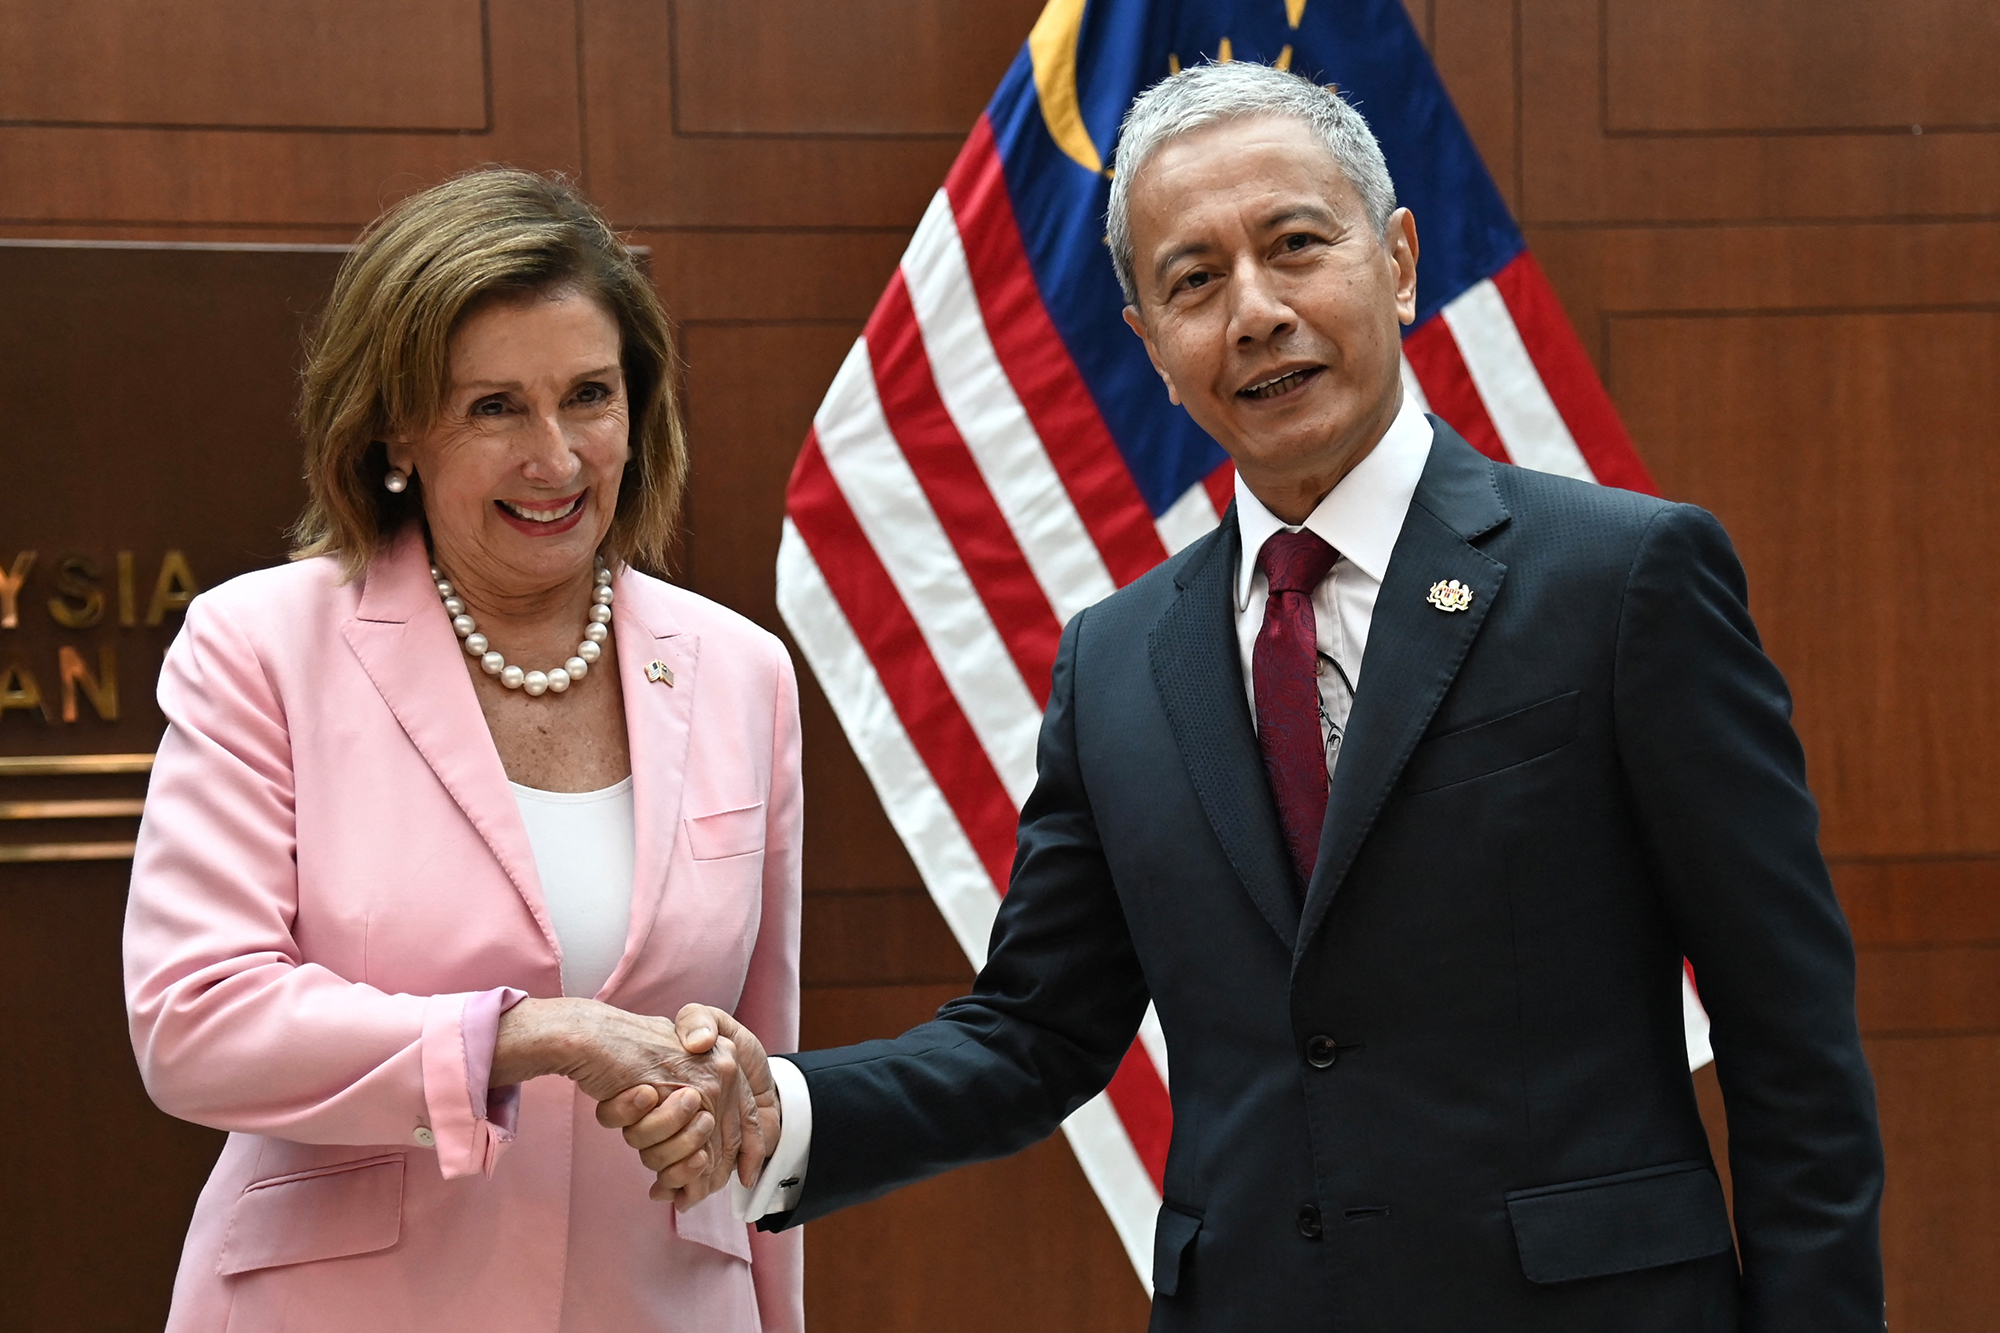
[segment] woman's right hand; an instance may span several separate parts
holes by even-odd
[[[685,1208],[694,1206],[727,1181],[728,1171],[714,1172],[715,1151],[712,1119],[688,1089],[661,1094],[640,1086],[599,1104],[598,1119],[606,1128],[618,1128],[657,1178],[649,1196]],[[776,1150],[782,1126],[779,1100],[762,1042],[724,1010],[692,1004],[683,1008],[676,1020],[677,1035],[688,1050],[731,1047],[746,1088],[754,1094],[737,1155],[722,1162],[733,1165],[746,1188],[754,1186],[766,1160]]]
[[[775,1145],[775,1116],[768,1143],[764,1133],[765,1115],[759,1103],[758,1087],[774,1102],[765,1054],[756,1039],[729,1019],[728,1027],[748,1038],[746,1051],[704,1005],[683,1008],[680,1021],[635,1014],[589,999],[522,1000],[502,1015],[490,1083],[497,1087],[545,1074],[563,1074],[601,1104],[627,1093],[629,1106],[641,1100],[657,1111],[672,1107],[688,1112],[675,1132],[697,1146],[677,1159],[676,1198],[686,1208],[725,1185],[731,1172],[752,1161],[759,1167]],[[644,1088],[651,1098],[634,1098]]]

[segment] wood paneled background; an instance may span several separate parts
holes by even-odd
[[[1986,0],[1407,0],[1464,116],[1665,492],[1716,510],[1740,545],[1767,644],[1792,681],[1837,882],[1861,948],[1861,1015],[1880,1090],[1891,1168],[1885,1223],[1893,1326],[1922,1333],[1988,1328],[2000,1298],[2000,806],[2000,632],[1982,559],[2000,488],[2000,34]],[[345,242],[389,200],[464,168],[493,160],[568,172],[643,246],[682,332],[696,458],[682,578],[776,629],[771,586],[783,484],[813,411],[969,126],[1032,23],[1040,0],[284,0],[0,0],[0,237],[189,242]],[[1058,1141],[814,1225],[809,1234],[809,1306],[815,1330],[1140,1329],[1144,1296],[1065,1146]],[[806,1041],[817,1045],[891,1032],[925,1016],[969,977],[821,698],[807,685]],[[171,1273],[171,1243],[124,1255],[49,1252],[10,1275],[14,1292],[92,1297],[62,1327],[156,1328]],[[116,953],[115,875],[0,872],[0,931]],[[108,966],[73,1001],[17,1018],[121,1056]],[[144,1196],[167,1236],[183,1223],[186,1170]]]

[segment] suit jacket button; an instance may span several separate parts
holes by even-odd
[[[1300,1205],[1296,1217],[1296,1224],[1300,1234],[1308,1240],[1318,1240],[1324,1232],[1320,1210],[1315,1205],[1308,1203]]]
[[[423,1148],[434,1148],[436,1144],[436,1138],[434,1133],[428,1126],[418,1126],[412,1136],[415,1143]]]
[[[1305,1050],[1307,1061],[1313,1068],[1322,1069],[1330,1067],[1335,1063],[1337,1055],[1335,1044],[1332,1038],[1322,1034],[1311,1037],[1306,1043]]]

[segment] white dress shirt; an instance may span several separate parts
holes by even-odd
[[[1252,652],[1268,598],[1268,581],[1258,569],[1256,557],[1266,540],[1280,530],[1311,530],[1330,544],[1340,557],[1313,594],[1318,650],[1340,668],[1321,670],[1322,730],[1327,732],[1329,775],[1339,755],[1330,735],[1344,730],[1352,702],[1349,685],[1357,688],[1377,596],[1431,448],[1434,428],[1407,394],[1382,439],[1319,504],[1302,525],[1292,527],[1270,513],[1238,476],[1234,486],[1242,555],[1236,575],[1236,626],[1244,684],[1254,722],[1256,704],[1252,682]],[[775,1056],[770,1064],[781,1101],[782,1124],[778,1146],[754,1190],[745,1190],[732,1179],[732,1200],[738,1219],[746,1222],[795,1207],[803,1185],[810,1145],[811,1109],[804,1075],[787,1060]]]
[[[1287,525],[1264,506],[1237,475],[1235,497],[1242,554],[1236,574],[1236,627],[1244,685],[1254,726],[1256,714],[1252,667],[1255,640],[1264,621],[1269,583],[1256,559],[1266,541],[1280,531],[1309,530],[1325,540],[1340,556],[1313,594],[1317,647],[1322,659],[1318,682],[1321,699],[1323,740],[1327,743],[1329,776],[1339,755],[1333,736],[1343,733],[1360,676],[1373,610],[1391,555],[1428,456],[1433,433],[1431,425],[1408,396],[1379,443],[1330,492],[1300,526]]]

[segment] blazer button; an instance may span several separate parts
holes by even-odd
[[[428,1127],[420,1126],[413,1132],[413,1138],[416,1144],[425,1148],[434,1148],[436,1143],[435,1133]]]
[[[1323,1227],[1321,1213],[1317,1206],[1307,1202],[1299,1207],[1296,1217],[1296,1223],[1299,1233],[1308,1240],[1317,1240],[1323,1235]]]
[[[1334,1039],[1322,1034],[1311,1037],[1306,1043],[1305,1050],[1307,1061],[1313,1068],[1322,1069],[1330,1067],[1336,1062],[1337,1054]]]

